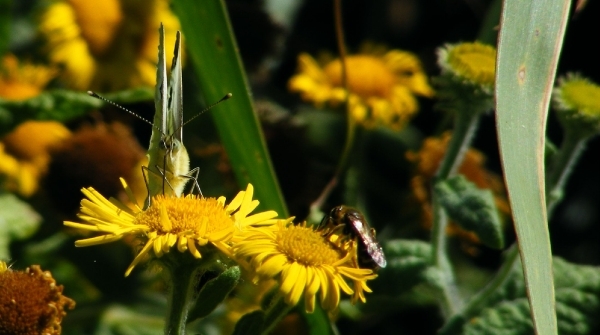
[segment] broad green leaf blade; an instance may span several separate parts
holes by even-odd
[[[534,325],[537,334],[557,334],[552,273],[552,261],[546,213],[544,177],[544,143],[547,112],[556,71],[557,61],[562,45],[570,1],[554,0],[534,0],[530,1],[506,0],[503,8],[498,48],[496,81],[497,127],[503,165],[521,256]]]
[[[237,49],[236,44],[223,1],[217,0],[176,0],[174,4],[174,8],[179,17],[184,35],[184,41],[188,48],[191,60],[197,70],[197,79],[202,89],[200,93],[206,102],[216,102],[228,93],[233,93],[233,98],[214,107],[211,112],[239,183],[243,189],[249,182],[255,186],[256,198],[260,200],[262,209],[276,210],[281,217],[287,216],[287,210],[275,176],[250,96],[249,88]]]
[[[495,203],[495,201],[491,191],[479,189],[476,185],[468,180],[463,175],[459,175],[439,182],[434,186],[434,190],[439,200],[451,219],[464,229],[474,232],[479,238],[483,244],[489,247],[499,249],[504,248],[504,238],[502,226]]]

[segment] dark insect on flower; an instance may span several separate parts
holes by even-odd
[[[319,226],[319,229],[328,229],[324,236],[329,236],[341,229],[344,237],[357,241],[358,245],[357,250],[357,260],[359,268],[367,268],[375,270],[380,268],[384,268],[387,264],[384,253],[375,236],[375,230],[371,228],[362,214],[356,209],[342,205],[333,208],[328,215],[325,215]]]

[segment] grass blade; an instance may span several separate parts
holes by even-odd
[[[506,0],[503,8],[499,40],[496,85],[498,134],[505,177],[510,198],[534,325],[537,334],[557,334],[550,241],[547,225],[544,179],[544,144],[547,113],[570,5],[570,1],[554,0],[534,0],[530,1]]]
[[[212,114],[221,138],[239,183],[244,188],[249,181],[255,186],[256,198],[261,201],[261,208],[276,210],[281,217],[287,216],[287,210],[270,159],[250,97],[250,92],[224,4],[221,0],[176,0],[173,6],[180,20],[184,36],[184,43],[189,51],[189,55],[197,70],[196,76],[201,87],[205,101],[217,101],[230,91],[234,97],[228,101],[213,108]]]

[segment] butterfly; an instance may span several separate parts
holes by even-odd
[[[183,142],[183,126],[217,104],[232,97],[231,93],[226,94],[222,99],[208,107],[184,123],[183,118],[182,76],[181,53],[181,33],[177,31],[170,78],[167,86],[167,78],[164,39],[164,28],[162,22],[159,31],[159,48],[157,70],[157,81],[155,89],[155,113],[153,123],[155,125],[151,136],[148,154],[147,180],[148,196],[145,206],[149,206],[151,197],[160,194],[179,197],[190,180],[194,181],[191,192],[196,188],[200,194],[202,194],[197,180],[199,168],[189,169],[189,156]]]
[[[181,196],[187,183],[191,180],[195,182],[190,192],[193,193],[196,188],[202,195],[197,179],[198,179],[199,168],[190,169],[190,159],[183,142],[183,126],[211,108],[215,105],[232,97],[230,92],[220,100],[204,109],[184,123],[183,116],[182,75],[181,52],[181,33],[177,31],[170,77],[167,85],[167,76],[165,52],[165,35],[162,23],[159,29],[159,39],[157,71],[157,80],[155,88],[155,112],[153,122],[150,122],[131,111],[88,90],[89,95],[110,103],[140,119],[152,125],[153,129],[147,154],[148,160],[148,166],[141,167],[148,193],[144,207],[149,208],[152,196],[164,195],[177,197]]]
[[[190,171],[189,164],[189,156],[182,140],[183,132],[183,106],[182,83],[181,46],[181,33],[177,31],[173,60],[171,68],[171,76],[167,86],[167,77],[164,38],[164,28],[162,23],[159,30],[159,46],[157,70],[157,79],[155,91],[155,113],[153,122],[155,126],[152,133],[148,153],[148,166],[144,169],[149,173],[145,173],[148,191],[147,205],[149,205],[151,197],[161,194],[180,197],[185,186],[192,178],[196,181],[194,187],[198,186],[197,181],[198,167]]]

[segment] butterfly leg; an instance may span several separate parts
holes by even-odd
[[[144,207],[146,209],[150,207],[151,203],[151,197],[148,179],[148,173],[153,172],[147,168],[149,167],[143,166],[140,168],[142,169],[142,173],[144,180],[145,185],[147,189],[147,196],[145,200]]]
[[[162,177],[163,179],[163,194],[165,194],[165,190],[164,187],[165,183],[168,185],[171,190],[175,191],[175,189],[169,181],[166,175],[166,171],[158,165],[155,165],[155,166],[158,172],[159,171],[161,179]]]
[[[193,180],[194,182],[191,189],[190,194],[194,194],[193,193],[196,187],[197,188],[199,193],[202,198],[203,196],[201,189],[199,185],[198,180],[200,169],[201,168],[197,167],[188,172],[186,175],[181,175],[180,177]]]

